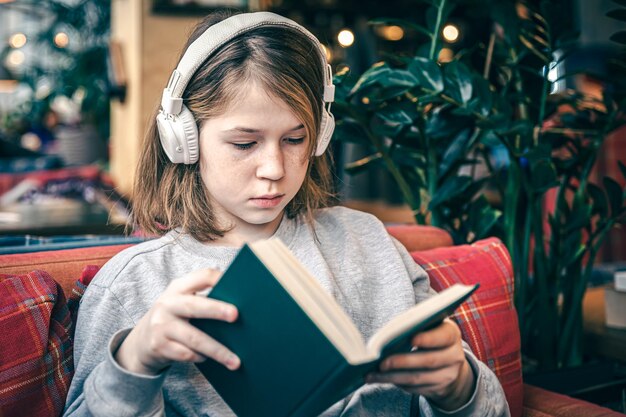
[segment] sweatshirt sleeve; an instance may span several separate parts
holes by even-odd
[[[444,411],[433,405],[424,397],[419,397],[419,407],[423,417],[460,417],[480,415],[486,417],[506,417],[510,416],[508,404],[500,383],[496,376],[487,365],[481,362],[472,352],[468,344],[463,340],[463,347],[468,361],[473,371],[475,379],[475,389],[468,403],[456,410],[450,411]],[[430,286],[430,282],[427,273],[416,263],[403,245],[394,238],[394,243],[402,256],[407,269],[413,278],[413,284],[417,303],[433,295],[434,291]]]
[[[75,374],[68,394],[64,416],[157,416],[164,415],[164,406],[162,387],[165,375],[150,376],[131,373],[119,366],[114,359],[114,354],[135,324],[118,299],[109,288],[91,283],[81,302],[75,336],[74,349]],[[109,349],[101,349],[104,344]]]

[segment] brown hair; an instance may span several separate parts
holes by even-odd
[[[267,91],[288,105],[303,124],[309,138],[310,156],[316,147],[321,118],[323,86],[323,70],[316,50],[310,39],[298,31],[285,27],[265,26],[246,32],[221,46],[199,68],[192,77],[183,94],[184,103],[194,116],[199,127],[204,120],[221,115],[236,101],[248,81],[259,82]],[[210,203],[208,192],[201,178],[199,162],[191,165],[175,164],[170,161],[161,146],[155,121],[157,110],[148,128],[136,173],[133,196],[133,215],[135,226],[149,234],[161,235],[172,229],[180,227],[199,241],[206,242],[223,236],[228,231],[219,228]],[[291,218],[303,213],[310,223],[313,210],[331,204],[331,176],[329,156],[310,158],[307,174],[300,190],[286,208],[286,215]],[[210,15],[195,27],[181,54],[181,58],[188,46],[211,26],[227,17],[224,13]]]

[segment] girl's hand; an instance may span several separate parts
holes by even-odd
[[[465,357],[461,342],[461,334],[457,324],[446,318],[440,325],[433,329],[416,334],[412,340],[412,344],[416,349],[410,353],[393,355],[387,358],[381,363],[380,372],[368,375],[367,382],[390,383],[395,384],[409,393],[422,395],[444,410],[454,410],[466,404],[474,391],[474,377],[472,369]]]
[[[229,369],[233,370],[239,368],[240,362],[238,357],[221,344],[189,323],[189,318],[209,318],[232,322],[237,319],[238,311],[233,305],[206,297],[195,295],[195,293],[214,286],[221,276],[220,271],[206,269],[190,273],[179,279],[173,281],[166,289],[128,335],[115,354],[116,361],[124,368],[136,373],[153,375],[157,374],[173,362],[201,362],[210,357],[223,364]]]

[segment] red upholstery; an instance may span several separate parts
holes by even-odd
[[[523,405],[523,387],[521,367],[520,338],[516,313],[513,298],[513,274],[509,255],[502,242],[495,238],[491,238],[468,245],[438,248],[425,251],[412,252],[413,259],[429,273],[431,285],[435,290],[439,291],[455,283],[473,284],[479,283],[481,287],[457,311],[454,318],[461,329],[464,337],[478,358],[489,366],[499,379],[505,391],[512,417],[521,417]]]
[[[74,370],[73,355],[73,335],[79,301],[85,289],[99,268],[89,264],[83,271],[70,294],[68,302],[59,284],[45,271],[35,270],[29,273],[18,275],[0,274],[0,359],[0,416],[23,416],[36,417],[57,416],[62,413],[66,397]]]
[[[439,247],[447,247],[453,245],[453,241],[450,235],[444,230],[436,227],[428,226],[402,225],[392,225],[387,227],[387,231],[401,243],[411,252],[416,251],[426,250]]]
[[[54,416],[65,399],[57,385],[69,382],[65,377],[70,372],[71,348],[61,351],[57,359],[64,367],[49,363],[50,368],[39,368],[39,377],[24,380],[24,375],[4,372],[9,357],[13,363],[21,353],[36,351],[38,355],[45,355],[52,342],[64,346],[51,329],[71,334],[71,323],[68,331],[67,307],[63,308],[62,295],[58,287],[42,272],[27,274],[41,281],[42,290],[25,290],[27,294],[18,295],[16,290],[2,285],[0,280],[0,328],[4,329],[0,337],[0,415]],[[466,312],[460,314],[461,326],[471,329],[469,317],[486,315],[493,319],[498,316],[499,309],[508,306],[506,299],[511,293],[505,284],[496,290],[498,279],[511,268],[509,256],[497,241],[488,240],[471,248],[450,246],[452,242],[447,233],[438,229],[419,226],[393,226],[388,230],[411,251],[422,250],[442,245],[451,247],[412,254],[431,274],[433,285],[445,285],[448,280],[464,280],[466,275],[481,281],[480,299],[468,304]],[[36,269],[44,270],[61,285],[66,295],[71,295],[70,304],[77,301],[93,273],[112,256],[129,245],[119,245],[12,255],[0,255],[0,274],[25,274]],[[524,417],[605,417],[622,415],[610,410],[534,387],[524,386]],[[495,348],[487,345],[492,342],[507,351],[517,344],[517,322],[510,319],[507,326],[500,329],[501,334],[493,329],[482,329],[475,338],[471,333],[467,339],[482,356]],[[7,397],[15,394],[6,386],[18,380],[31,391],[21,398],[28,398],[21,409],[7,407],[16,400]],[[517,359],[514,352],[511,365],[501,358],[492,363],[507,383],[506,374],[514,380]],[[13,333],[7,337],[5,308],[11,308],[24,317],[10,321]],[[87,265],[92,265],[83,276],[83,284],[73,289],[74,282]],[[62,369],[65,376],[58,380],[45,369]],[[485,300],[491,296],[498,300],[497,293],[502,299],[494,306],[486,305]],[[25,308],[30,299],[35,307],[30,311]],[[508,397],[513,406],[519,399]],[[58,398],[51,399],[56,388]],[[490,280],[484,279],[488,275],[496,275]],[[37,390],[45,391],[38,395],[32,394]],[[39,323],[39,328],[32,325],[35,320]],[[489,289],[493,280],[493,290]]]
[[[571,397],[559,394],[529,385],[524,385],[524,417],[549,417],[553,416],[566,417],[620,417],[625,415],[603,407],[598,406],[585,401],[575,399]]]
[[[61,285],[67,298],[76,280],[81,274],[86,265],[94,265],[99,267],[108,261],[111,257],[130,245],[125,243],[124,245],[105,246],[75,249],[6,255],[0,255],[0,274],[20,274],[27,273],[36,269],[44,270]]]
[[[23,275],[0,275],[0,351],[0,415],[43,416],[57,416],[62,412],[73,371],[73,352],[71,336],[72,323],[64,294],[59,285],[44,271],[34,271]]]

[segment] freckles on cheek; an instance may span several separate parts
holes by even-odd
[[[290,166],[300,168],[306,167],[309,163],[309,157],[305,154],[297,153],[299,154],[294,154],[286,156],[285,162]]]

